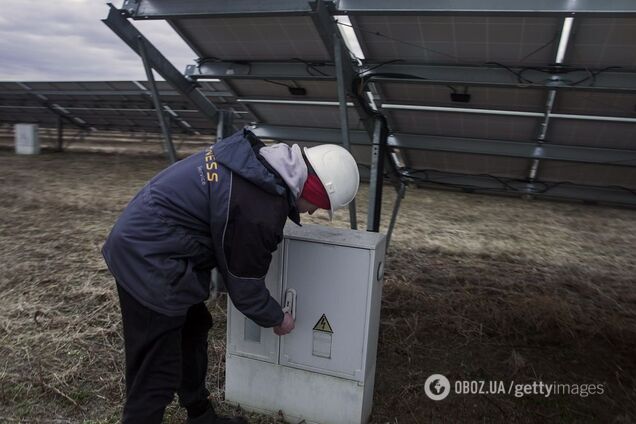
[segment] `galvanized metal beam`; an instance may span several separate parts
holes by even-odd
[[[442,2],[435,0],[339,0],[333,14],[378,14],[382,15],[411,14],[429,14],[446,15],[450,14],[475,15],[559,15],[591,15],[614,16],[636,13],[636,4],[630,0],[536,0],[530,3],[526,0],[485,0],[477,2],[473,0],[458,0]],[[311,12],[307,0],[244,0],[238,1],[172,0],[125,0],[122,8],[126,10],[136,19],[156,19],[198,17],[290,15],[305,15]]]
[[[232,113],[228,111],[219,111],[219,118],[217,123],[216,140],[217,142],[226,137],[230,135],[232,130],[232,122],[233,120]]]
[[[338,78],[337,81],[337,89],[339,104],[339,111],[341,135],[341,141],[343,146],[349,151],[351,151],[349,136],[348,105],[347,98],[347,91],[345,86],[344,75],[343,71],[344,67],[342,41],[334,33],[334,54]],[[357,229],[356,203],[354,198],[349,205],[350,225],[351,229]]]
[[[553,89],[548,91],[545,106],[545,115],[538,127],[537,134],[537,146],[540,147],[545,143],[551,119],[551,116],[557,96],[557,91]],[[558,45],[558,49],[555,53],[555,64],[562,64],[569,43],[571,38],[572,31],[571,31],[574,18],[570,17],[565,17],[562,22],[560,37]],[[532,190],[533,184],[537,177],[539,171],[540,163],[540,159],[535,159],[531,161],[528,173],[528,190]]]
[[[195,18],[208,17],[239,16],[297,15],[306,14],[312,11],[307,0],[249,0],[231,1],[181,0],[177,1],[171,0],[125,0],[122,7],[136,19],[159,19],[197,17]]]
[[[630,123],[636,123],[636,118],[626,117],[606,116],[568,114],[554,113],[550,112],[546,115],[546,112],[536,112],[518,111],[494,109],[464,108],[431,106],[404,104],[382,104],[381,108],[389,110],[406,110],[428,112],[461,113],[492,115],[526,117],[537,118],[547,117],[557,119],[615,122]]]
[[[146,49],[149,65],[171,85],[184,96],[202,113],[211,120],[215,122],[217,115],[217,108],[200,91],[196,83],[189,80],[180,73],[127,19],[128,12],[116,9],[110,2],[109,4],[110,10],[107,18],[102,21],[130,47],[134,51],[141,56],[140,47],[140,39]]]
[[[368,231],[379,231],[382,191],[384,176],[384,162],[389,160],[391,169],[389,176],[398,191],[400,183],[396,164],[392,162],[393,158],[388,156],[387,142],[388,130],[386,120],[381,113],[373,111],[354,85],[357,78],[357,73],[353,65],[351,58],[345,49],[338,49],[342,66],[339,75],[343,85],[349,95],[365,129],[373,141],[372,152],[371,182],[367,226]],[[312,4],[313,10],[311,17],[320,36],[331,57],[335,61],[336,49],[334,42],[345,43],[336,22],[332,16],[334,3],[323,0],[317,0]]]
[[[80,90],[76,91],[54,90],[41,90],[33,89],[34,93],[46,96],[69,96],[78,97],[101,96],[105,97],[110,96],[116,97],[121,96],[137,96],[141,93],[137,90],[113,90],[109,91],[105,90]],[[200,90],[201,94],[210,97],[234,97],[229,91],[209,91]],[[163,97],[178,96],[182,95],[178,91],[172,90],[159,90],[159,95]],[[0,96],[7,95],[15,95],[15,91],[0,91]]]
[[[396,198],[391,218],[387,232],[386,239],[386,249],[388,250],[392,236],[393,231],[395,227],[397,220],[398,213],[401,205],[401,202],[405,195],[406,188],[406,184],[403,183],[400,187],[396,194]]]
[[[467,0],[440,1],[435,0],[338,0],[338,13],[370,15],[370,14],[387,15],[405,14],[468,15],[528,15],[532,16],[541,15],[555,15],[559,16],[586,15],[618,16],[628,14],[636,14],[636,3],[631,0],[535,0],[531,2],[524,0],[483,0],[479,1]]]
[[[294,80],[328,80],[332,81],[336,79],[335,67],[332,63],[314,62],[309,63],[297,62],[230,62],[206,60],[199,63],[199,64],[187,65],[185,75],[191,79],[260,79],[283,80],[293,79]]]
[[[537,159],[596,164],[607,164],[632,167],[636,166],[636,150],[625,150],[549,144],[538,146],[533,142],[525,142],[451,137],[409,134],[398,133],[388,136],[388,146],[408,150],[419,150],[462,153],[531,159]],[[276,126],[260,124],[249,128],[259,137],[280,140],[330,143],[339,144],[341,135],[339,129]],[[365,131],[355,130],[350,132],[350,145],[370,146],[370,142]]]
[[[377,119],[375,123],[371,160],[371,170],[369,192],[367,231],[379,232],[380,226],[383,190],[384,168],[384,163],[387,156],[387,141],[388,133],[385,121]]]
[[[197,129],[193,128],[189,123],[181,118],[176,111],[165,104],[162,104],[163,110],[166,112],[165,115],[171,123],[174,122],[183,132],[191,134],[199,135],[200,133]],[[132,81],[140,90],[136,93],[137,96],[141,95],[144,101],[149,101],[154,107],[155,105],[154,100],[155,92],[159,99],[161,99],[162,95],[155,83],[154,90],[149,90],[142,84],[138,81]],[[148,81],[149,85],[150,81]]]
[[[324,44],[332,59],[335,59],[334,36],[344,43],[341,37],[336,23],[330,13],[329,6],[325,0],[319,0],[314,3],[315,10],[312,12],[311,16],[317,30]],[[356,73],[350,58],[346,56],[346,52],[342,52],[343,58],[343,67],[342,71],[343,83],[351,97],[353,103],[370,138],[372,139],[375,133],[375,123],[376,117],[372,115],[355,92],[353,92],[353,84]]]
[[[362,72],[361,77],[374,82],[389,82],[419,84],[477,86],[509,88],[525,88],[636,93],[636,72],[613,69],[598,73],[594,78],[590,78],[590,72],[598,72],[599,70],[583,68],[566,73],[558,72],[555,67],[551,73],[549,67],[541,71],[516,67],[505,68],[494,65],[473,66],[453,65],[432,65],[401,63],[384,64],[369,62],[364,65],[374,70],[367,72]],[[243,62],[239,63],[218,61],[205,61],[199,64],[187,65],[185,74],[192,79],[225,79],[320,80],[332,81],[336,79],[335,67],[329,63],[313,63],[309,64],[293,62]],[[523,79],[515,75],[524,70]]]
[[[149,61],[146,46],[140,34],[138,37],[139,47],[139,51],[150,87],[150,91],[152,92],[152,99],[161,129],[163,136],[163,140],[164,150],[170,163],[175,163],[177,160],[176,152],[171,137],[171,132],[162,108],[159,95],[151,66]]]

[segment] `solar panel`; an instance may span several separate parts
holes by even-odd
[[[235,80],[231,82],[237,94],[242,97],[257,98],[286,99],[297,100],[324,100],[333,101],[337,100],[337,90],[336,83],[331,81],[315,81],[271,80],[267,81],[257,80]],[[305,89],[306,95],[291,95],[289,87],[300,88]]]
[[[576,29],[573,38],[573,45],[566,61],[568,64],[600,69],[610,66],[617,66],[633,70],[636,66],[636,18],[581,18],[576,20]]]
[[[76,122],[98,129],[156,132],[160,132],[160,128],[152,100],[148,82],[126,81],[83,81],[81,82],[32,82],[22,83],[8,82],[0,83],[0,105],[6,106],[0,115],[0,122],[37,122],[42,126],[55,127],[60,113]],[[173,131],[189,134],[195,131],[211,134],[216,132],[217,122],[212,122],[192,106],[186,98],[164,81],[158,81],[157,85],[162,105],[170,121]],[[224,83],[203,82],[199,90],[220,108],[235,113],[235,124],[240,127],[256,119],[244,105],[238,103]],[[80,121],[72,118],[77,117]]]
[[[329,55],[311,19],[305,16],[293,16],[289,17],[250,17],[228,18],[186,19],[175,19],[171,22],[176,29],[200,57],[228,60],[287,60],[298,57],[308,60],[329,60]]]
[[[487,73],[497,65],[498,76],[476,85],[434,85],[424,79],[401,82],[397,79],[373,83],[376,103],[475,109],[492,109],[533,113],[538,116],[509,116],[439,111],[380,109],[395,134],[440,136],[440,144],[456,136],[487,145],[487,140],[530,143],[539,141],[551,87],[529,88],[513,68],[546,67],[555,61],[566,14],[522,12],[507,14],[501,8],[488,17],[489,8],[462,13],[458,4],[435,14],[384,10],[394,4],[377,2],[374,11],[358,8],[349,16],[367,60],[354,73],[373,64],[396,65],[449,65],[452,78],[466,78],[467,64]],[[241,74],[227,83],[202,82],[200,89],[218,108],[234,112],[236,127],[249,122],[297,128],[340,130],[339,107],[302,104],[255,103],[246,100],[286,100],[337,101],[335,81],[311,81],[311,71],[296,79],[284,72],[277,74],[282,80],[258,74],[251,66],[262,60],[276,64],[310,62],[331,63],[330,47],[321,36],[331,28],[327,25],[319,31],[305,4],[284,13],[274,4],[258,4],[258,11],[250,11],[237,2],[207,4],[203,2],[151,2],[140,0],[137,11],[149,11],[168,20],[201,59],[241,65]],[[619,66],[627,73],[636,70],[636,16],[574,15],[574,28],[563,63],[580,68],[579,73],[528,70],[524,75],[538,84],[565,84],[581,75],[591,77],[570,90],[558,90],[552,113],[636,118],[633,90],[624,94],[595,91],[593,70],[610,73],[606,68]],[[47,99],[100,128],[138,128],[146,131],[159,130],[146,82],[99,82],[33,83],[32,90],[47,93]],[[490,155],[462,153],[463,148],[455,152],[411,150],[405,160],[410,167],[471,174],[486,174],[526,180],[532,160]],[[572,120],[553,117],[547,122],[546,143],[590,147],[635,150],[636,128],[634,123]],[[619,185],[635,175],[624,167],[595,166],[541,160],[537,179],[564,180],[590,184],[599,177]],[[158,82],[162,102],[174,113],[201,132],[214,133],[217,127],[165,82]],[[28,106],[39,105],[35,97],[0,83],[0,105]],[[347,111],[351,130],[364,130],[358,111],[350,106]],[[353,149],[358,161],[370,163],[370,148],[358,145]],[[452,102],[451,93],[470,94],[469,103]],[[42,118],[47,110],[33,109]],[[174,121],[173,129],[185,130]],[[0,108],[0,117],[9,115]],[[446,80],[438,73],[436,81]]]
[[[11,124],[20,123],[36,123],[46,127],[53,127],[57,125],[58,118],[47,109],[45,107],[37,106],[26,107],[14,106],[0,106],[0,123],[7,123]]]
[[[528,163],[527,159],[511,158],[504,158],[496,156],[465,154],[462,153],[422,151],[409,151],[409,167],[419,170],[435,170],[449,172],[454,172],[468,174],[485,174],[499,177],[518,178],[523,178],[527,175]]]
[[[566,181],[581,184],[595,186],[621,186],[636,189],[636,168],[630,167],[620,167],[608,165],[576,164],[553,161],[547,161],[542,163],[541,171],[542,179],[557,182]]]
[[[406,103],[450,107],[467,107],[472,108],[543,112],[545,105],[545,91],[536,89],[481,87],[450,86],[428,85],[413,83],[383,82],[378,84],[381,89],[383,98],[386,102],[395,103]],[[453,102],[450,96],[452,92],[462,93],[467,92],[470,96],[470,101],[466,103]]]
[[[390,113],[396,126],[394,132],[413,134],[424,134],[457,137],[477,138],[514,141],[530,141],[536,138],[537,118],[483,115],[452,113],[410,111],[400,110]]]
[[[561,19],[553,17],[495,17],[473,16],[357,16],[352,19],[362,37],[363,48],[368,59],[373,62],[380,62],[398,60],[406,62],[436,64],[444,63],[481,64],[488,62],[499,62],[509,65],[518,65],[545,64],[553,60],[560,31]]]
[[[336,128],[340,127],[339,108],[332,106],[281,105],[277,104],[250,104],[250,108],[253,109],[262,122],[274,125],[288,125],[304,127],[331,128]],[[354,108],[349,108],[348,113],[349,125],[350,129],[364,129],[359,117]]]
[[[571,120],[555,119],[550,125],[548,136],[550,142],[557,144],[582,146],[604,148],[617,149],[636,150],[636,125],[632,123],[604,122],[592,121],[577,121]]]
[[[558,113],[579,114],[609,116],[626,117],[631,117],[636,118],[636,96],[631,94],[595,92],[573,91],[562,91],[557,97],[554,111]]]

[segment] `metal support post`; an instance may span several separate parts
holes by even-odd
[[[394,229],[397,219],[397,217],[401,203],[401,202],[404,197],[406,188],[406,184],[402,183],[398,191],[397,190],[396,198],[391,218],[386,237],[386,250],[388,250],[391,239],[392,233]]]
[[[224,138],[228,137],[231,133],[232,129],[233,116],[231,111],[219,110],[219,115],[217,123],[217,127],[216,136],[217,142]]]
[[[367,231],[379,232],[380,224],[382,200],[382,195],[384,171],[384,164],[386,156],[388,132],[384,120],[380,118],[376,118],[374,127],[372,151],[370,180]]]
[[[555,63],[562,64],[571,38],[572,31],[571,31],[574,20],[574,17],[566,17],[562,19],[560,38],[556,52]],[[539,128],[537,139],[537,148],[541,148],[545,142],[550,122],[550,118],[556,99],[557,94],[556,90],[549,90],[545,106],[544,116]],[[540,159],[534,159],[531,164],[528,176],[528,183],[526,190],[530,196],[535,192],[534,182],[536,181],[539,170],[540,163]]]
[[[218,142],[224,138],[226,132],[225,127],[225,123],[226,119],[225,118],[226,112],[220,110],[218,113],[218,118],[216,136],[216,142]]]
[[[367,104],[367,100],[360,96],[353,87],[353,83],[357,75],[351,60],[341,49],[342,69],[341,79],[347,92],[351,95],[353,104],[360,117],[366,131],[373,140],[372,155],[374,165],[371,174],[371,183],[368,209],[369,213],[367,227],[371,231],[379,231],[379,223],[381,207],[384,161],[389,159],[387,152],[387,142],[388,130],[385,118],[378,112],[373,112]],[[333,3],[323,0],[319,0],[313,3],[311,17],[320,36],[332,59],[336,61],[336,44],[333,40],[338,40],[343,43],[338,27],[329,9],[334,7]],[[399,179],[396,163],[390,162],[393,171],[390,175],[397,191],[399,185]]]
[[[334,34],[334,53],[337,76],[337,88],[339,103],[339,107],[341,134],[341,140],[344,147],[349,151],[351,151],[351,146],[349,136],[348,108],[346,91],[344,83],[343,56],[342,41],[338,38],[337,34]],[[357,229],[356,203],[354,198],[349,205],[350,225],[351,229]]]
[[[544,117],[539,127],[539,133],[537,137],[537,143],[536,148],[541,148],[545,141],[550,120],[550,115],[552,111],[556,97],[556,90],[549,90],[546,102],[546,107]],[[534,190],[534,183],[538,174],[540,162],[540,159],[533,159],[531,165],[528,177],[529,183],[527,189],[530,195]]]
[[[62,152],[63,150],[63,127],[64,129],[63,123],[63,119],[62,117],[58,117],[57,124],[57,151]]]
[[[166,121],[164,113],[160,103],[159,95],[153,73],[152,69],[148,61],[145,45],[141,36],[139,36],[139,50],[152,94],[153,101],[163,136],[164,143],[164,150],[171,164],[177,161],[176,153],[172,141],[169,127]]]

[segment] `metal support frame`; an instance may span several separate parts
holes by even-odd
[[[346,89],[344,83],[343,54],[342,42],[335,33],[333,34],[334,53],[337,75],[337,89],[339,104],[339,109],[341,136],[342,145],[349,151],[351,151],[351,147],[349,137],[348,107]],[[349,205],[350,225],[351,229],[357,229],[356,203],[354,198]]]
[[[172,0],[125,0],[122,7],[130,13],[136,19],[163,19],[179,17],[191,17],[258,16],[305,15],[311,11],[307,0],[272,0],[262,1],[256,0],[226,1],[181,0],[176,2]]]
[[[90,89],[78,91],[71,90],[67,91],[63,90],[41,90],[34,90],[37,94],[45,96],[69,96],[78,97],[101,96],[110,96],[114,97],[125,96],[138,96],[141,92],[138,90],[90,90]],[[201,90],[201,94],[210,97],[236,97],[228,91],[219,91]],[[181,94],[175,90],[159,90],[159,94],[163,97],[176,96]],[[15,91],[0,91],[0,96],[7,95],[14,95]],[[140,88],[140,90],[145,91],[145,88]],[[133,83],[139,81],[132,81]]]
[[[217,115],[217,109],[214,104],[207,99],[201,92],[196,83],[189,80],[176,69],[127,19],[129,15],[127,11],[117,9],[110,3],[108,3],[110,9],[107,19],[101,20],[135,52],[141,56],[140,45],[145,47],[148,62],[151,68],[158,72],[165,80],[184,96],[204,115],[211,120],[215,122]]]
[[[333,64],[321,63],[312,63],[315,72],[310,72],[308,65],[300,62],[233,62],[211,61],[201,61],[200,63],[186,66],[185,75],[191,79],[195,80],[200,79],[262,79],[279,80],[283,79],[296,80],[323,80],[332,81],[336,79],[336,72]],[[320,73],[315,71],[319,69]]]
[[[432,14],[443,15],[452,14],[475,15],[522,15],[531,16],[552,15],[561,16],[565,15],[618,16],[628,14],[636,14],[636,4],[631,0],[535,0],[530,6],[526,0],[485,0],[477,2],[473,0],[455,0],[451,2],[442,2],[435,0],[338,0],[336,14],[390,15],[411,14]],[[305,15],[311,12],[307,0],[267,0],[218,1],[216,2],[197,0],[125,0],[123,8],[133,15],[135,19],[162,19],[171,18],[241,16],[264,16]]]
[[[153,71],[149,62],[146,47],[141,36],[139,36],[139,52],[143,63],[147,78],[152,94],[152,98],[154,106],[163,136],[164,151],[170,163],[175,163],[177,160],[177,156],[171,136],[171,132],[162,108],[161,107],[160,99],[153,73]]]
[[[390,243],[393,231],[395,227],[397,221],[397,217],[401,203],[401,202],[405,195],[406,188],[406,184],[402,183],[399,190],[397,192],[393,210],[389,226],[387,231],[386,240],[386,249],[388,250]]]
[[[178,19],[192,17],[305,15],[311,17],[332,59],[334,55],[333,34],[339,34],[332,16],[337,14],[384,15],[421,14],[433,15],[528,16],[636,16],[636,5],[630,0],[577,0],[536,0],[530,9],[526,0],[509,0],[505,5],[498,0],[487,0],[477,3],[471,0],[457,0],[450,4],[429,0],[399,0],[388,2],[381,0],[339,0],[334,2],[321,0],[308,3],[304,0],[274,0],[267,2],[252,0],[237,2],[206,2],[198,0],[186,0],[179,2],[168,0],[124,0],[125,16],[131,16],[135,19],[167,19],[175,25]],[[383,165],[387,146],[430,150],[453,151],[578,162],[634,166],[636,153],[632,151],[485,140],[480,140],[400,134],[388,138],[386,121],[372,112],[354,95],[353,102],[364,124],[365,132],[350,131],[351,144],[369,144],[368,136],[372,135],[372,158],[369,227],[379,226],[379,209],[381,202]],[[435,84],[474,85],[547,89],[551,93],[561,89],[636,93],[636,73],[609,71],[596,75],[594,86],[570,85],[572,75],[538,73],[536,78],[529,78],[532,82],[521,81],[508,70],[483,66],[479,67],[385,64],[377,72],[386,74],[397,73],[412,75],[412,79],[397,78],[368,74],[369,81]],[[298,64],[270,63],[254,64],[251,68],[244,63],[210,62],[192,66],[188,72],[192,80],[203,78],[225,78],[336,80],[333,69],[321,76],[312,75],[303,64]],[[568,188],[556,187],[550,193],[561,191],[556,197],[584,197],[575,194],[583,191],[602,192],[601,201],[608,201],[632,194],[618,189],[618,196],[610,189],[568,185]],[[608,117],[592,117],[554,114],[547,110],[542,116],[545,122],[552,118],[575,119],[589,119],[631,123],[630,118]],[[348,93],[355,95],[352,84],[357,75],[350,60],[345,60],[341,78]],[[327,138],[340,140],[340,130],[314,129]],[[275,127],[257,127],[257,132],[262,129],[271,130]],[[465,181],[471,180],[471,176],[463,176]],[[485,184],[484,190],[493,190]]]
[[[636,92],[636,73],[625,70],[607,70],[595,76],[593,85],[582,83],[573,86],[571,81],[579,81],[588,77],[590,71],[599,71],[594,69],[580,69],[566,74],[543,72],[528,69],[523,75],[529,82],[520,80],[513,72],[519,73],[523,68],[513,66],[508,69],[492,65],[477,66],[394,63],[385,64],[369,62],[365,65],[374,70],[360,74],[361,77],[380,83],[406,83],[440,85],[480,86],[489,87],[568,90],[579,91],[623,92],[630,93]],[[336,79],[336,73],[333,65],[326,63],[312,63],[313,73],[306,64],[295,62],[242,62],[204,61],[197,65],[187,65],[185,74],[192,79],[225,79],[316,80],[332,81]]]
[[[545,112],[535,112],[489,109],[468,108],[429,106],[405,104],[392,104],[386,103],[379,106],[386,110],[406,110],[426,112],[461,113],[472,114],[477,114],[539,118],[544,118],[549,115],[549,118],[591,121],[619,122],[626,123],[636,123],[636,118],[630,117],[604,116],[568,114]],[[247,100],[239,99],[238,101],[249,101]],[[285,101],[276,101],[282,103]]]
[[[541,147],[545,143],[547,134],[549,127],[551,116],[556,99],[557,94],[556,90],[549,90],[547,94],[544,117],[542,121],[539,125],[536,143],[537,141],[537,147]],[[528,184],[527,189],[530,194],[534,191],[534,183],[539,172],[540,160],[538,159],[532,160],[528,174]],[[568,45],[570,41],[572,31],[568,30],[564,36],[564,29],[568,20],[573,21],[573,18],[564,18],[561,27],[560,40],[558,44],[559,48],[563,47],[563,56],[567,50]],[[559,52],[558,49],[555,53],[556,58],[555,63],[559,64],[562,63],[563,57],[559,57]]]
[[[217,123],[216,140],[217,142],[226,137],[227,137],[232,129],[232,125],[233,117],[231,111],[226,111],[220,110],[218,119]]]
[[[384,170],[384,161],[386,156],[388,132],[385,121],[377,118],[375,124],[372,149],[370,182],[369,189],[369,199],[367,229],[368,231],[379,232],[381,215],[382,197]]]
[[[392,160],[387,153],[387,142],[388,130],[385,119],[379,114],[374,114],[369,111],[369,107],[365,104],[366,100],[360,98],[354,90],[353,84],[356,73],[351,60],[346,51],[340,47],[340,58],[342,66],[341,76],[342,84],[346,89],[347,93],[351,95],[352,101],[367,133],[373,141],[372,161],[371,180],[367,225],[369,231],[378,232],[380,222],[382,190],[384,174],[384,161]],[[329,8],[334,6],[333,3],[323,0],[317,0],[312,5],[313,10],[310,15],[319,34],[332,59],[335,61],[336,44],[334,40],[345,43]],[[397,191],[399,185],[399,179],[395,165],[391,163],[394,172],[390,175]]]
[[[556,90],[549,90],[547,96],[545,114],[543,120],[539,125],[539,129],[537,137],[537,148],[540,148],[545,142],[551,114],[556,98]],[[539,159],[533,159],[531,163],[528,177],[529,183],[528,188],[531,192],[533,183],[535,180],[538,172],[540,161]]]
[[[162,110],[168,122],[167,128],[171,130],[171,124],[173,123],[179,127],[184,133],[198,135],[201,133],[180,117],[176,111],[172,109],[167,105],[164,105],[161,101],[159,102],[162,106]],[[141,91],[133,93],[138,96],[141,96],[144,101],[150,102],[153,108],[155,108],[154,98],[155,94],[152,90],[148,90],[145,86],[138,81],[132,81],[139,89]],[[157,87],[156,95],[160,99],[167,94],[164,93],[177,93],[175,92],[167,92],[158,90],[158,85]],[[149,85],[150,81],[148,81]]]
[[[390,147],[403,149],[460,153],[531,159],[551,160],[580,163],[599,164],[607,164],[632,167],[636,167],[636,150],[613,149],[549,144],[538,146],[533,142],[525,142],[424,135],[397,133],[388,136],[388,143]],[[272,125],[257,125],[250,128],[258,137],[282,140],[331,143],[340,144],[341,133],[339,129],[277,126]],[[350,132],[350,145],[368,146],[371,144],[365,131],[355,130]]]
[[[454,0],[450,2],[442,2],[435,0],[339,0],[338,5],[339,10],[344,13],[369,15],[374,14],[388,15],[415,14],[440,15],[458,14],[467,15],[510,15],[541,16],[545,15],[556,16],[584,15],[617,16],[636,13],[636,4],[630,0],[580,0],[576,1],[568,0],[534,0],[531,5],[527,0],[508,0],[504,1],[492,0],[475,1],[471,0]]]

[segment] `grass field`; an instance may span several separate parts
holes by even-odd
[[[636,418],[636,210],[536,201],[411,188],[407,191],[387,260],[381,322],[373,419],[373,423],[558,423],[632,423]],[[118,302],[113,281],[98,252],[109,230],[130,197],[166,163],[161,157],[83,153],[48,153],[35,157],[18,157],[7,151],[0,151],[0,414],[0,422],[117,423],[123,395],[123,348]],[[514,396],[508,395],[452,395],[437,403],[424,395],[424,382],[431,373],[441,373],[454,380],[490,380],[519,383],[603,384],[603,395]],[[208,303],[216,323],[210,337],[209,387],[218,402],[223,398],[225,334],[225,297]],[[167,423],[183,422],[184,414],[172,405],[167,414]],[[366,215],[366,186],[357,199],[361,219]],[[385,190],[385,216],[389,213],[394,192]],[[277,419],[252,415],[252,423],[273,423]],[[346,227],[347,211],[340,212],[334,225]],[[321,214],[308,221],[326,224],[326,217]]]

